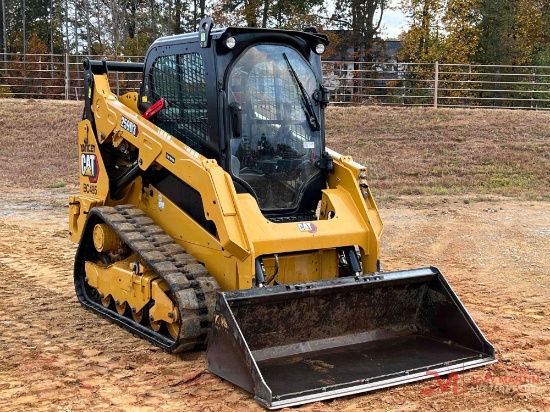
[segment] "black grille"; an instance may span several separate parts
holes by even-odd
[[[266,216],[271,222],[278,223],[304,222],[312,221],[317,220],[316,215],[311,213],[303,213],[287,216]]]
[[[157,59],[152,66],[151,77],[150,99],[152,103],[164,98],[166,106],[152,119],[156,124],[164,130],[201,153],[201,141],[209,140],[208,129],[207,106],[205,82],[205,72],[202,57],[196,53],[162,56]]]

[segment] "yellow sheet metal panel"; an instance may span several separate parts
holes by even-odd
[[[128,92],[123,95],[119,97],[119,101],[133,111],[139,114],[139,110],[137,105],[138,103],[138,93],[136,92]]]
[[[136,275],[132,271],[131,267],[136,257],[135,257],[106,266],[98,263],[86,262],[86,272],[88,279],[88,284],[97,289],[103,298],[110,297],[121,304],[126,302],[132,310],[141,311],[152,298],[152,286],[153,280],[157,278],[154,273],[146,271],[145,273]]]
[[[156,141],[153,137],[146,132],[144,132],[141,137],[141,143],[138,147],[140,148],[139,153],[139,162],[141,170],[147,170],[153,163],[158,157],[162,151],[162,147],[160,143]]]
[[[268,280],[275,279],[283,284],[314,281],[324,279],[330,279],[338,276],[338,257],[335,249],[322,249],[317,251],[308,253],[296,253],[284,255],[278,255],[277,258],[269,255],[263,259],[264,266],[266,270]],[[271,280],[270,285],[274,284]],[[277,268],[277,260],[278,262],[278,271]]]
[[[232,194],[227,183],[226,176],[230,179],[230,178],[224,170],[219,167],[214,168],[210,168],[209,170],[213,180],[214,186],[218,200],[224,216],[234,216],[237,214]]]
[[[167,197],[159,192],[156,188],[151,187],[149,192],[143,193],[139,206],[160,227],[189,253],[199,261],[204,263],[210,274],[214,276],[223,290],[230,290],[238,288],[236,265],[237,258],[222,247],[220,240],[211,234],[202,227]],[[254,276],[248,271],[248,276]]]
[[[368,229],[348,193],[341,190],[327,190],[326,193],[337,211],[333,219],[306,222],[274,223],[265,218],[261,213],[254,198],[247,194],[237,194],[239,208],[246,217],[243,221],[250,243],[254,245],[254,251],[256,255],[275,253],[286,253],[298,251],[325,249],[342,246],[359,245],[367,249],[367,237]]]
[[[78,126],[79,173],[80,194],[100,200],[106,199],[109,189],[108,182],[108,178],[103,158],[100,153],[98,143],[95,137],[91,124],[88,120],[82,120]]]
[[[161,279],[157,279],[152,282],[151,293],[151,297],[155,304],[149,309],[149,314],[153,321],[157,322],[161,320],[170,323],[177,320],[177,309],[170,298],[165,293],[168,289],[168,288]],[[199,308],[197,303],[196,309]]]
[[[365,252],[362,257],[363,271],[366,273],[375,272],[378,267],[377,263],[380,255],[379,242],[383,227],[381,219],[369,189],[363,190],[366,194],[366,200],[363,195],[360,183],[362,173],[366,173],[366,169],[356,163],[348,156],[341,156],[336,153],[331,151],[334,156],[334,172],[329,175],[329,188],[337,188],[348,193],[351,199],[351,203],[355,205],[361,216],[361,219],[367,228],[368,241],[365,246],[360,245]]]

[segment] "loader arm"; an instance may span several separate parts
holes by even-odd
[[[125,104],[126,96],[118,98],[110,89],[107,73],[93,74],[93,90],[94,104],[93,117],[96,129],[99,133],[98,143],[102,144],[110,138],[114,147],[119,147],[124,141],[138,150],[138,166],[142,173],[152,167],[165,169],[175,176],[181,176],[192,187],[201,193],[205,215],[216,223],[220,244],[231,253],[243,258],[250,253],[249,246],[243,233],[239,214],[235,210],[235,191],[226,183],[224,170],[218,166],[216,161],[206,158],[188,146],[172,137],[163,130],[144,118],[141,114]]]

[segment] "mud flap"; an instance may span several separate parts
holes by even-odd
[[[432,267],[315,282],[218,293],[216,309],[207,352],[207,364],[210,371],[254,394],[258,402],[271,409],[285,407],[373,390],[429,378],[437,374],[444,375],[496,362],[493,347],[485,338],[438,269]]]

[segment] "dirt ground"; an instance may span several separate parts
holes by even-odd
[[[378,411],[431,410],[550,411],[550,203],[547,189],[550,182],[550,124],[546,113],[505,111],[368,108],[329,111],[330,147],[367,164],[371,173],[369,181],[377,196],[385,226],[381,251],[384,269],[391,270],[437,265],[495,349],[498,363],[461,374],[453,380],[431,380],[303,406],[298,411]],[[67,195],[77,192],[76,124],[82,113],[82,102],[34,101],[0,98],[0,411],[103,410],[126,411],[262,411],[251,395],[206,371],[204,351],[171,356],[82,308],[73,290],[72,269],[76,246],[68,240]]]
[[[0,400],[0,411],[40,410],[123,410],[238,411],[261,410],[251,395],[208,372],[205,367],[205,351],[176,355],[169,355],[82,308],[78,302],[72,286],[72,265],[76,247],[68,240],[66,199],[72,188],[26,190],[7,187],[0,194]],[[375,392],[306,405],[296,409],[301,411],[440,410],[550,411],[550,325],[548,321],[550,306],[550,203],[510,200],[472,201],[459,197],[407,197],[380,209],[386,225],[382,250],[384,269],[389,270],[434,265],[439,267],[497,352],[498,363],[461,374],[446,387],[430,380]]]

